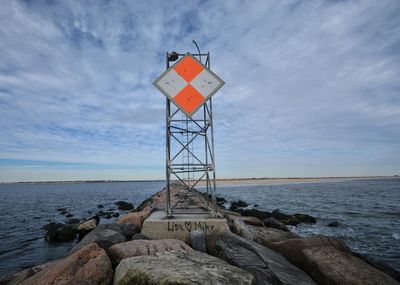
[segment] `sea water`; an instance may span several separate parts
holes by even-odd
[[[218,186],[217,191],[219,196],[225,197],[229,202],[240,199],[246,201],[251,207],[256,206],[261,210],[271,211],[277,209],[287,213],[302,213],[311,215],[317,218],[317,224],[304,224],[290,229],[302,236],[321,234],[343,238],[354,251],[368,255],[386,263],[400,270],[400,179],[388,179],[356,180],[352,181],[269,185],[254,185]],[[42,227],[51,222],[65,222],[66,218],[55,209],[65,208],[76,218],[84,219],[94,215],[98,211],[116,210],[115,202],[121,200],[132,202],[135,206],[165,186],[163,181],[149,182],[78,183],[26,183],[0,184],[0,277],[20,270],[27,267],[43,263],[63,257],[75,244],[74,242],[51,244],[44,240],[45,231]],[[340,226],[335,228],[326,226],[333,221],[339,222]],[[114,222],[115,218],[102,219],[102,223]],[[118,213],[125,214],[124,210]],[[101,210],[97,205],[102,205]]]

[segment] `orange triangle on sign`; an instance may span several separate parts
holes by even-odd
[[[185,56],[177,65],[173,67],[178,74],[184,79],[188,82],[192,81],[204,68],[202,65],[190,56]]]
[[[194,111],[204,102],[205,98],[193,87],[189,84],[186,87],[173,98],[176,104],[181,108],[187,113],[190,114]]]

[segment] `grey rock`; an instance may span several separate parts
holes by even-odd
[[[240,218],[232,218],[231,228],[233,232],[249,240],[254,241],[261,244],[265,246],[270,246],[271,243],[299,237],[295,234],[290,232],[286,232],[278,229],[255,226],[247,224]]]
[[[134,234],[131,239],[132,240],[149,240],[151,239],[146,236],[142,234],[138,233],[136,234]]]
[[[303,238],[291,239],[271,244],[272,248],[282,254],[288,260],[312,276],[314,280],[321,284],[343,285],[347,285],[398,284],[394,279],[373,267],[363,260],[353,255],[348,246],[341,240],[336,238],[323,236],[315,236]]]
[[[236,285],[253,284],[254,278],[251,274],[241,269],[228,264],[222,260],[198,251],[183,252],[177,251],[169,251],[158,253],[154,256],[140,256],[123,259],[116,269],[114,279],[114,285],[141,284],[159,284],[168,285],[177,284],[184,285],[186,284],[211,285],[217,284],[224,285],[238,284]]]
[[[118,225],[114,224],[103,224],[98,226],[92,231],[85,236],[77,245],[70,250],[69,254],[73,253],[79,250],[83,247],[91,243],[96,243],[102,248],[106,250],[113,245],[117,243],[125,242],[126,238],[123,234],[121,229]]]
[[[202,230],[198,229],[197,230],[191,231],[189,234],[189,239],[191,247],[195,250],[203,252],[207,252],[206,237],[205,233]]]
[[[275,209],[271,214],[272,217],[284,223],[285,224],[295,226],[301,223],[316,223],[316,219],[313,217],[309,215],[305,214],[299,214],[299,213],[292,215],[286,214],[282,212],[278,209]]]
[[[241,200],[237,200],[239,201],[235,201],[231,202],[231,205],[230,210],[235,210],[239,208],[243,208],[248,206],[249,205],[245,202]]]
[[[282,256],[278,253],[255,242],[243,238],[232,233],[227,232],[216,240],[213,251],[216,256],[221,258],[231,264],[239,267],[253,274],[256,280],[256,284],[285,284],[302,285],[315,284],[315,282],[305,273],[290,263]]]
[[[119,225],[121,232],[126,238],[128,240],[130,240],[131,239],[133,235],[137,234],[139,231],[138,227],[135,224],[131,223],[125,223],[120,225]]]
[[[114,265],[116,265],[122,260],[131,257],[143,255],[153,255],[160,252],[173,250],[178,251],[192,251],[192,248],[190,247],[184,242],[180,240],[172,239],[163,239],[159,240],[136,240],[120,243],[113,246],[108,249],[107,253],[111,260]]]
[[[332,222],[327,225],[328,227],[332,227],[337,228],[342,227],[344,226],[340,223],[336,221],[334,221]]]
[[[261,221],[269,217],[271,217],[271,213],[267,211],[263,211],[259,210],[252,208],[254,209],[240,209],[234,210],[244,216],[248,216],[255,217],[261,220]]]
[[[274,218],[271,217],[266,219],[263,222],[266,227],[268,227],[278,229],[286,232],[290,232],[290,231],[287,226],[278,220]]]

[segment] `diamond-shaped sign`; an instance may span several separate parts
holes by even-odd
[[[163,73],[159,78],[154,81],[154,85],[178,107],[183,112],[190,117],[214,94],[224,85],[224,81],[219,78],[216,74],[202,64],[190,54],[187,54]]]

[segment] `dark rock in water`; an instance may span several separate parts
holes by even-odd
[[[271,217],[271,213],[266,211],[263,211],[255,209],[245,209],[247,210],[241,209],[236,209],[238,210],[234,210],[244,216],[250,216],[255,217],[261,220],[262,221],[267,218]]]
[[[65,242],[74,240],[76,237],[77,232],[76,231],[72,226],[63,224],[61,223],[51,223],[44,227],[47,231],[45,236],[45,240],[49,242]]]
[[[286,225],[278,220],[274,218],[270,217],[271,218],[264,219],[263,224],[267,227],[278,229],[286,232],[290,232],[290,231]]]
[[[354,256],[355,256],[363,260],[374,267],[375,268],[383,272],[391,277],[400,283],[400,271],[383,262],[377,260],[369,256],[354,252],[352,252]]]
[[[67,209],[65,208],[57,208],[56,211],[61,212],[67,211]]]
[[[112,217],[119,217],[121,215],[118,213],[114,213],[113,212]]]
[[[128,202],[123,201],[122,201],[115,202],[115,205],[117,205],[119,210],[133,210],[134,208],[133,204]]]
[[[98,207],[96,208],[102,209],[100,208],[104,208],[105,207],[101,204],[100,204],[96,206]]]
[[[76,218],[71,218],[73,219],[68,219],[66,222],[66,224],[71,225],[75,224],[79,224],[80,222],[80,220]]]
[[[336,221],[330,223],[326,226],[330,227],[334,227],[335,228],[344,226],[342,224]]]
[[[247,203],[241,200],[237,200],[239,201],[233,201],[231,204],[230,210],[235,210],[241,208],[247,207],[248,205]]]
[[[85,246],[91,243],[96,243],[102,248],[106,250],[113,245],[117,243],[123,242],[127,241],[125,237],[122,233],[120,226],[116,224],[100,224],[95,229],[90,232],[74,247],[73,247],[69,253],[73,253],[79,250]]]
[[[102,217],[106,219],[108,219],[112,218],[114,213],[109,211],[103,211],[101,210],[97,212],[96,215],[100,217]]]
[[[281,221],[288,220],[291,218],[291,215],[286,214],[281,212],[279,209],[276,209],[272,211],[271,216],[277,220]]]
[[[197,230],[191,231],[189,234],[189,239],[191,247],[195,250],[205,252],[206,254],[207,250],[206,241],[206,236],[204,232],[202,230],[198,229]]]
[[[138,233],[136,234],[134,234],[131,239],[132,240],[151,240],[146,236],[142,234]]]
[[[212,250],[215,255],[233,265],[252,273],[256,280],[256,285],[267,284],[288,284],[298,285],[315,284],[315,282],[305,273],[287,261],[284,257],[270,249],[254,242],[238,236],[232,233],[228,232],[221,236],[215,243],[214,249]]]
[[[112,212],[105,212],[104,216],[102,216],[106,219],[111,219],[112,218],[114,213]]]
[[[70,213],[66,210],[64,210],[60,212],[61,215],[65,215]]]
[[[135,224],[131,223],[124,223],[120,225],[119,226],[121,230],[121,233],[125,236],[127,240],[130,240],[134,234],[138,233],[139,231],[138,227]]]
[[[309,215],[303,214],[297,214],[291,215],[283,213],[278,209],[275,209],[271,214],[272,217],[287,225],[290,225],[295,226],[301,223],[316,223],[316,219],[313,217]]]
[[[256,208],[260,206],[258,204],[254,204],[253,208],[254,207]]]
[[[69,213],[64,217],[69,218],[70,218],[74,216],[73,214]]]
[[[313,217],[309,215],[305,214],[295,214],[294,216],[300,224],[301,223],[314,223],[314,224],[316,223],[316,219]]]
[[[225,198],[221,197],[216,197],[217,204],[222,205],[226,203],[227,201]]]

